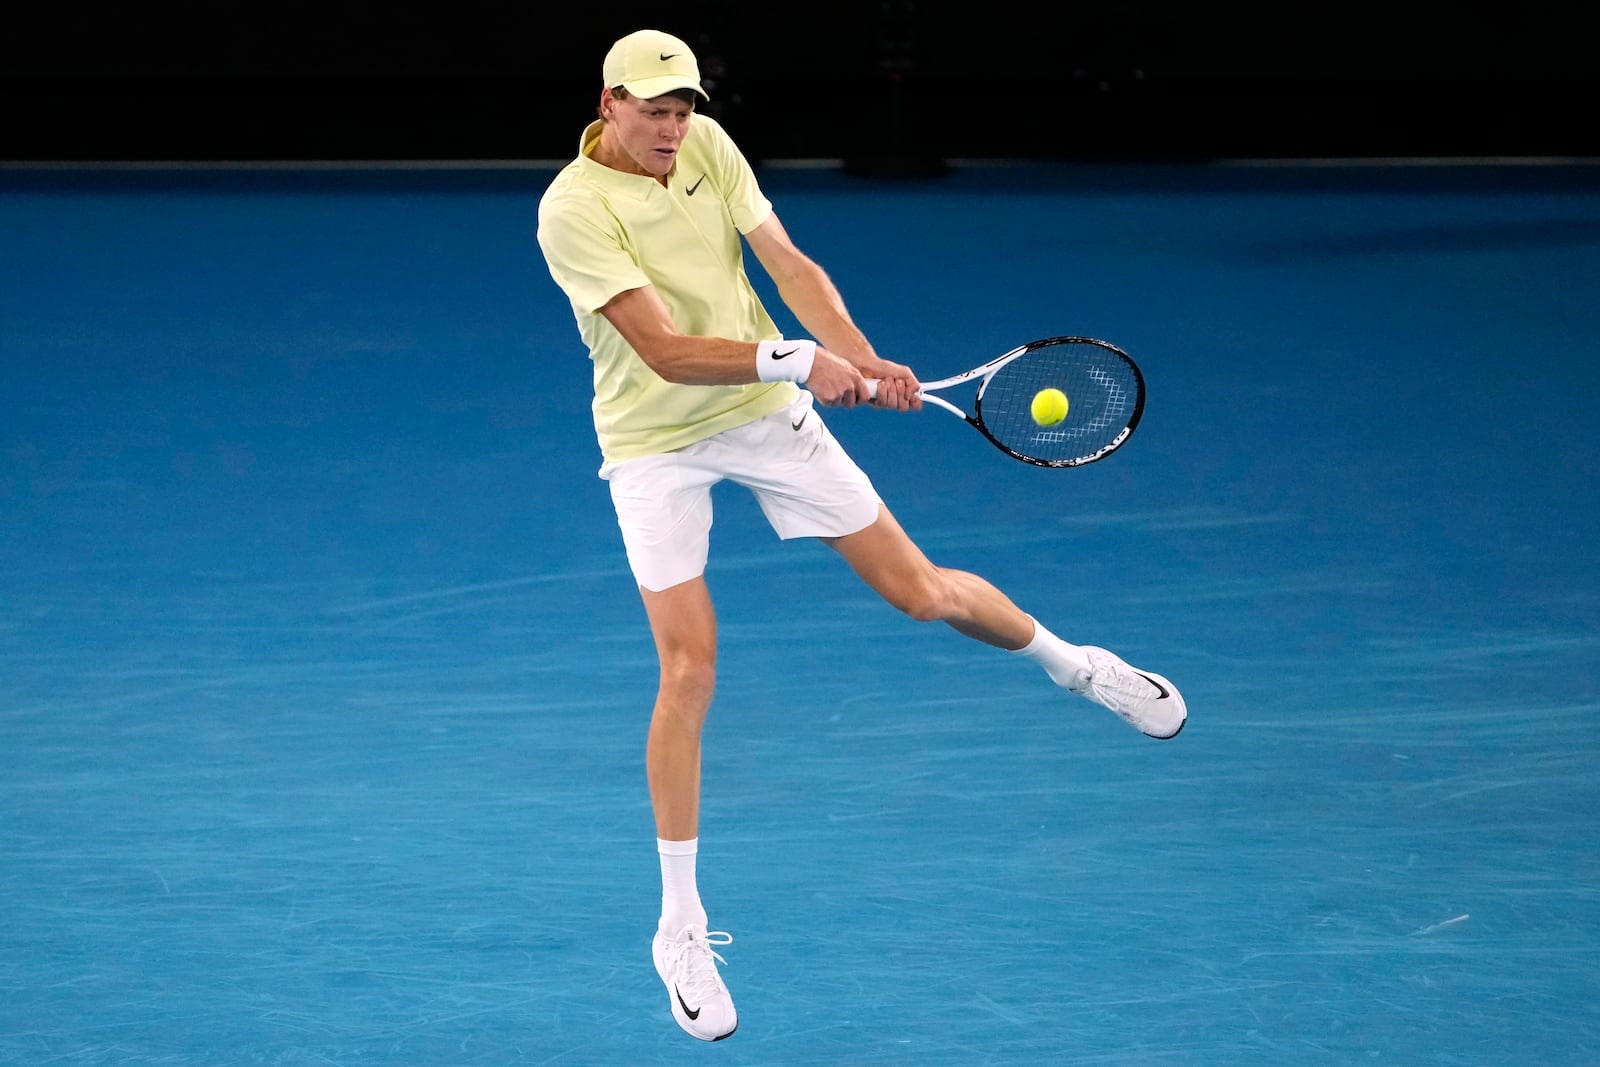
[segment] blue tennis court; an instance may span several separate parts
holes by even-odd
[[[656,660],[603,482],[589,418],[589,363],[533,239],[541,170],[0,170],[0,1064],[593,1065],[1571,1065],[1600,1062],[1600,596],[1595,540],[1600,525],[1600,168],[1554,166],[961,167],[941,181],[898,183],[771,166],[762,181],[795,240],[829,270],[879,351],[934,379],[1053,333],[1098,335],[1129,349],[1146,373],[1150,402],[1135,438],[1103,463],[1061,472],[1015,464],[944,412],[828,411],[827,421],[933,559],[984,574],[1066,640],[1107,646],[1183,686],[1191,722],[1174,742],[1151,742],[1089,702],[1067,700],[1034,666],[896,615],[820,545],[779,543],[748,496],[720,492],[708,578],[721,615],[721,682],[707,732],[699,878],[742,1022],[734,1039],[705,1047],[674,1026],[648,958],[660,887],[642,759]]]

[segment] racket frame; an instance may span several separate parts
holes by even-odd
[[[974,427],[997,448],[1013,458],[1036,466],[1059,468],[1082,466],[1103,458],[1121,447],[1133,433],[1142,417],[1145,398],[1145,387],[1142,372],[1129,354],[1110,342],[1086,336],[1058,336],[1031,341],[968,371],[922,385],[921,396],[925,403],[932,403],[956,415]],[[1030,456],[1020,452],[996,438],[982,420],[982,399],[988,384],[1003,367],[1037,349],[1066,343],[1091,345],[1103,349],[1124,361],[1134,377],[1137,387],[1134,409],[1122,430],[1108,443],[1084,456],[1053,460]],[[974,400],[974,413],[970,415],[955,403],[929,393],[974,380],[980,378]]]

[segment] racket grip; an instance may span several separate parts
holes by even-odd
[[[864,378],[870,400],[876,400],[882,380],[874,378]],[[917,395],[923,396],[925,395],[920,389]]]

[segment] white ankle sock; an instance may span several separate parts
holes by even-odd
[[[1035,632],[1031,642],[1014,653],[1038,662],[1057,685],[1067,688],[1073,688],[1081,685],[1090,668],[1088,657],[1081,647],[1065,642],[1034,620]]]
[[[658,838],[658,848],[662,877],[662,909],[660,928],[665,934],[676,935],[686,926],[693,924],[706,927],[707,917],[698,894],[695,871],[698,845],[698,838],[682,841],[670,841]]]

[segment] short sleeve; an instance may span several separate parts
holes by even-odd
[[[711,154],[718,172],[718,187],[724,190],[725,201],[734,224],[741,234],[747,234],[765,222],[772,212],[772,204],[761,191],[753,169],[746,158],[719,124],[698,117],[693,121],[706,123],[711,144]]]
[[[537,238],[552,277],[577,309],[587,312],[595,312],[619,293],[649,285],[649,280],[624,244],[620,225],[607,212],[590,210],[581,198],[570,195],[547,197],[540,204]]]

